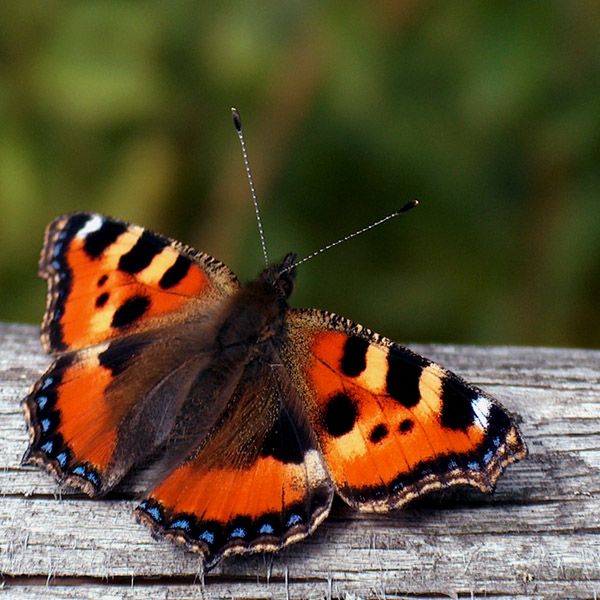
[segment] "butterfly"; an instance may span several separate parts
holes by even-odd
[[[289,308],[288,301],[294,287],[296,255],[290,254],[244,286],[223,262],[140,227],[96,214],[77,213],[57,218],[47,227],[39,274],[48,281],[47,307],[40,340],[55,360],[22,402],[31,439],[23,462],[44,466],[64,483],[93,497],[105,495],[135,466],[156,459],[155,482],[136,509],[136,516],[153,531],[200,553],[207,569],[230,554],[277,550],[311,534],[329,513],[334,493],[356,510],[389,512],[430,491],[463,483],[489,493],[506,466],[526,456],[526,447],[512,416],[492,397],[437,364],[348,319],[321,310]]]
[[[22,402],[31,439],[23,462],[44,466],[62,482],[93,497],[102,496],[119,483],[133,467],[155,459],[154,482],[134,512],[154,532],[200,553],[207,569],[231,554],[278,550],[309,535],[327,517],[335,492],[355,510],[383,512],[398,508],[429,491],[465,484],[489,493],[506,466],[526,456],[526,447],[513,418],[493,397],[435,363],[350,320],[322,310],[289,308],[296,275],[294,253],[267,268],[253,281],[243,285],[226,265],[203,253],[137,226],[97,214],[77,213],[59,217],[48,225],[38,273],[48,282],[47,306],[41,330],[41,342],[55,360]]]

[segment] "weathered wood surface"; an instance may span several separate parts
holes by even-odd
[[[600,352],[525,348],[419,347],[421,351],[498,396],[505,405],[522,416],[522,430],[530,450],[530,458],[508,469],[491,498],[466,490],[430,497],[408,509],[388,516],[356,514],[336,501],[329,519],[308,539],[273,557],[258,556],[228,560],[203,578],[197,558],[165,541],[157,542],[131,517],[136,495],[144,489],[143,475],[134,476],[103,500],[90,500],[59,489],[48,474],[18,464],[28,442],[19,402],[49,361],[39,347],[36,329],[28,326],[0,325],[0,557],[1,587],[10,598],[216,598],[229,597],[274,598],[366,597],[383,598],[445,597],[484,598],[600,598]]]

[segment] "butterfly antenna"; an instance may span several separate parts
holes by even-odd
[[[269,264],[266,243],[260,213],[257,196],[255,189],[253,178],[248,157],[247,150],[243,134],[241,119],[238,109],[232,107],[231,109],[233,121],[241,147],[243,159],[253,201],[262,250],[266,266],[270,265]]]
[[[327,245],[296,262],[292,265],[282,270],[282,272],[285,272],[295,268],[299,265],[308,261],[322,253],[338,245],[362,234],[414,208],[419,204],[419,200],[413,200],[404,205],[402,208],[370,224]]]

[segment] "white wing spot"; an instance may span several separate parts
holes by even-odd
[[[489,415],[490,409],[492,404],[490,400],[482,396],[478,396],[473,402],[473,410],[478,421],[483,429],[487,430],[489,422]]]
[[[95,215],[90,217],[83,227],[77,232],[76,237],[81,239],[86,237],[91,233],[100,229],[104,223],[104,219],[99,215]]]

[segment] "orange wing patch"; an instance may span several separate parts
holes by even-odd
[[[22,461],[45,466],[60,479],[92,496],[103,493],[105,474],[111,462],[117,439],[117,426],[128,406],[111,403],[106,391],[112,379],[111,370],[102,366],[97,352],[83,351],[81,353],[62,355],[39,380],[23,403],[31,438],[30,447]]]
[[[193,335],[188,338],[180,331],[169,345],[170,353],[164,353],[165,341],[158,335],[143,333],[59,356],[35,385],[23,403],[31,438],[30,447],[22,461],[43,465],[60,479],[92,496],[102,495],[119,482],[132,466],[142,460],[163,442],[198,371],[190,362],[191,349],[199,346],[202,333],[192,330]],[[154,364],[156,368],[145,368],[145,364]]]
[[[97,215],[76,214],[57,219],[48,226],[39,273],[49,281],[47,309],[42,329],[42,340],[47,350],[60,351],[85,347],[129,333],[154,327],[158,318],[182,319],[177,314],[192,307],[201,308],[214,304],[238,288],[237,279],[226,267],[214,259],[138,227]]]
[[[256,457],[252,460],[238,448],[225,456],[214,436],[199,453],[179,466],[151,492],[148,498],[141,503],[136,511],[138,518],[158,533],[182,543],[203,555],[206,567],[210,569],[223,557],[231,554],[265,551],[275,551],[310,534],[328,514],[333,494],[333,489],[317,450],[311,447],[309,433],[304,430],[301,423],[283,409],[264,439]],[[245,428],[246,423],[228,422],[228,427]]]
[[[290,311],[288,332],[297,354],[287,353],[287,360],[299,387],[307,398],[312,420],[327,466],[341,496],[353,506],[369,510],[386,510],[400,506],[426,490],[458,483],[468,483],[488,492],[506,465],[524,455],[525,447],[505,410],[485,394],[439,366],[350,322],[319,311]]]
[[[308,486],[304,465],[284,464],[271,457],[259,458],[249,469],[219,468],[204,470],[198,460],[187,463],[175,470],[173,474],[153,491],[150,497],[168,507],[176,507],[177,512],[201,514],[203,519],[225,523],[229,523],[242,513],[252,519],[256,519],[267,513],[281,513],[283,497],[286,505],[301,504],[306,494]],[[219,490],[219,494],[215,494],[213,490]]]

